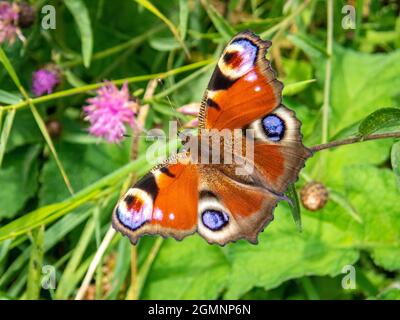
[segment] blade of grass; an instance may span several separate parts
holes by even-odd
[[[131,244],[127,238],[123,238],[119,241],[118,245],[116,263],[111,284],[111,289],[107,295],[106,299],[113,300],[117,299],[120,292],[125,282],[128,275],[130,262],[129,252],[131,248]]]
[[[179,0],[179,31],[182,38],[182,40],[184,40],[186,36],[188,24],[189,16],[189,2],[186,0]]]
[[[110,226],[101,244],[95,254],[93,258],[94,259],[90,259],[90,263],[84,279],[76,295],[75,300],[82,300],[86,292],[91,280],[94,273],[105,252],[109,246],[116,233],[116,231]]]
[[[18,88],[22,95],[28,103],[36,121],[47,143],[56,162],[62,176],[67,187],[71,194],[74,194],[71,184],[62,164],[59,159],[59,158],[52,141],[48,133],[44,122],[39,113],[38,113],[34,104],[21,84],[17,75],[14,69],[4,51],[0,47],[0,61],[2,62],[11,78],[12,78],[15,84]],[[1,158],[1,152],[0,155]]]
[[[220,13],[216,10],[214,6],[210,4],[207,0],[201,0],[201,2],[207,13],[214,26],[218,32],[223,38],[225,41],[229,41],[235,34],[236,32],[234,28],[228,23]]]
[[[100,210],[100,206],[95,206],[94,210],[93,211],[93,217],[95,224],[95,231],[96,249],[98,250],[101,243],[101,229]],[[103,259],[100,259],[100,261],[96,271],[96,275],[95,279],[96,285],[96,290],[95,295],[97,300],[101,299],[102,295],[103,283],[102,284],[103,278],[103,263]]]
[[[136,47],[138,46],[151,36],[160,31],[165,26],[157,26],[144,33],[125,42],[117,45],[95,53],[92,57],[91,61],[99,60],[104,58],[118,53],[127,49],[131,47]],[[64,69],[74,67],[82,63],[83,59],[80,57],[73,60],[60,63],[60,67]]]
[[[155,15],[166,24],[183,49],[188,59],[192,59],[191,58],[190,54],[179,32],[173,23],[154,6],[150,1],[146,0],[133,0],[135,1]]]
[[[93,48],[93,37],[91,25],[90,16],[87,8],[85,4],[82,0],[65,0],[64,2],[66,6],[71,13],[78,27],[81,40],[82,48],[82,54],[84,65],[87,69],[90,66]]]
[[[47,95],[35,98],[25,99],[27,100],[15,104],[2,107],[2,110],[7,110],[18,109],[27,106],[29,103],[28,99],[35,105],[45,102],[54,100],[74,95],[83,93],[97,89],[103,86],[105,82],[99,82],[101,83],[90,84],[82,87],[69,89],[57,92]],[[208,64],[213,63],[215,60],[211,58],[206,60],[200,61],[161,73],[152,74],[132,77],[129,77],[111,81],[113,84],[120,85],[126,82],[131,83],[142,82],[154,79],[163,79],[167,77],[196,69]]]
[[[137,298],[139,298],[146,281],[148,275],[152,265],[160,249],[164,239],[160,237],[158,237],[155,241],[155,242],[142,266],[139,271],[138,278],[137,283],[138,281],[137,288]]]
[[[295,18],[301,14],[301,12],[312,2],[309,0],[305,0],[294,12],[285,18],[280,22],[262,33],[260,35],[261,38],[270,38],[276,32],[280,30],[286,29],[289,25]]]
[[[93,217],[86,223],[84,230],[82,232],[78,242],[68,263],[59,282],[55,295],[56,299],[67,299],[70,294],[73,290],[73,287],[71,287],[72,279],[78,268],[81,262],[83,256],[93,236],[94,231],[95,227],[95,221]]]
[[[41,283],[41,275],[42,265],[44,250],[44,237],[45,229],[43,225],[38,228],[32,231],[31,239],[32,243],[29,265],[28,274],[27,290],[27,294],[26,298],[30,300],[34,300],[38,299],[40,295]]]
[[[300,206],[297,192],[295,187],[294,184],[290,184],[286,193],[288,197],[290,200],[289,204],[294,221],[299,232],[302,232],[301,215]]]
[[[19,90],[22,86],[18,77],[7,56],[1,47],[0,48],[0,61],[4,66],[6,70],[18,88]]]
[[[20,96],[0,89],[0,101],[1,103],[12,104],[17,103],[21,101],[21,97]],[[1,107],[0,105],[0,109],[1,111]],[[1,123],[1,119],[0,121]]]
[[[8,139],[11,131],[15,116],[16,112],[15,108],[7,112],[7,115],[4,122],[4,125],[1,132],[0,141],[0,167],[1,167],[4,156],[6,149]]]
[[[126,176],[133,172],[138,176],[145,174],[150,168],[160,161],[160,156],[164,157],[172,152],[176,151],[176,139],[163,146],[159,147],[154,155],[154,158],[147,160],[145,155],[140,156],[137,160],[131,162],[78,192],[69,198],[61,202],[42,207],[30,212],[0,228],[0,241],[18,236],[23,234],[42,224],[46,224],[51,222],[65,214],[96,198],[101,196],[105,193],[115,192],[114,191]]]
[[[209,64],[198,70],[197,70],[170,87],[155,95],[151,98],[143,102],[147,103],[152,102],[150,101],[155,100],[163,98],[169,95],[173,92],[177,90],[188,83],[206,72],[212,67],[213,67],[213,64]]]
[[[71,213],[64,217],[47,229],[45,233],[44,246],[44,253],[53,248],[56,244],[64,239],[65,235],[72,231],[80,224],[88,218],[90,211],[85,208],[81,209]],[[9,282],[13,280],[13,276],[24,266],[26,262],[29,258],[31,247],[27,247],[8,267],[6,271],[1,275],[0,280],[0,287],[3,287],[9,284]],[[3,242],[6,243],[12,239],[10,239]]]
[[[66,185],[72,196],[74,193],[71,183],[68,177],[56,151],[55,147],[49,134],[46,127],[45,123],[36,108],[33,104],[32,102],[29,102],[31,111],[46,142],[54,158],[59,170]]]

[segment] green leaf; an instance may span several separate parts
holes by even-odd
[[[383,108],[374,112],[364,119],[360,124],[359,129],[359,133],[364,137],[367,135],[374,133],[379,130],[385,128],[395,126],[400,126],[400,109],[394,108]]]
[[[82,54],[84,66],[87,68],[90,66],[93,48],[93,38],[90,18],[89,13],[84,1],[80,0],[65,0],[64,2],[66,6],[73,16],[76,23],[78,27],[82,45]]]
[[[1,103],[10,104],[14,104],[19,102],[23,99],[17,94],[8,92],[0,89],[0,101]]]
[[[76,88],[81,87],[87,85],[87,84],[78,77],[70,70],[65,70],[64,73],[66,79],[71,86]]]
[[[397,76],[400,72],[400,49],[387,54],[367,54],[349,49],[345,49],[339,46],[334,46],[332,83],[331,92],[331,111],[329,121],[330,135],[334,134],[358,120],[363,119],[377,109],[377,106],[384,105],[388,107],[395,107],[397,103],[393,99],[398,93],[398,89],[400,86],[400,77]],[[317,65],[317,78],[322,80],[325,67],[324,61],[316,59],[311,61]]]
[[[172,239],[167,239],[163,244],[148,276],[141,298],[146,299],[216,299],[219,295],[223,287],[226,286],[227,277],[229,273],[229,264],[227,258],[219,246],[211,246],[205,241],[196,235],[181,242],[178,242]]]
[[[394,282],[393,285],[386,289],[382,292],[377,295],[376,298],[380,300],[395,300],[399,301],[400,299],[400,285],[398,282]]]
[[[391,162],[393,170],[397,178],[399,189],[400,187],[400,141],[395,143],[394,143],[391,150]]]
[[[285,281],[307,275],[327,275],[334,276],[340,273],[344,265],[354,263],[358,258],[358,250],[347,244],[348,240],[346,233],[333,225],[319,221],[317,217],[312,217],[303,214],[303,232],[299,233],[293,226],[287,206],[279,205],[275,212],[275,219],[259,236],[259,245],[252,245],[244,241],[240,241],[228,247],[228,255],[232,264],[232,268],[229,274],[228,285],[224,298],[229,299],[236,299],[254,287],[262,287],[267,290],[276,287]]]
[[[294,184],[290,184],[286,193],[291,202],[289,202],[289,205],[291,210],[292,216],[295,222],[297,228],[300,233],[302,231],[301,218],[301,212],[298,195],[295,187]]]
[[[170,51],[178,49],[180,45],[175,38],[171,37],[166,38],[154,37],[149,40],[149,45],[150,43],[151,47],[159,51]]]
[[[43,140],[41,133],[36,123],[32,114],[29,110],[19,110],[14,120],[13,124],[8,140],[6,147],[6,152],[9,152],[20,146],[26,146],[29,144],[42,144]]]
[[[356,210],[348,200],[347,198],[338,192],[334,190],[329,190],[329,199],[333,201],[342,207],[345,211],[346,212],[359,223],[363,223],[362,219]]]
[[[344,172],[346,183],[346,190],[348,190],[348,196],[352,203],[359,213],[363,220],[363,224],[358,227],[347,225],[350,231],[357,236],[356,245],[370,252],[375,263],[388,270],[396,270],[400,268],[400,219],[398,207],[393,205],[399,198],[399,191],[396,185],[396,179],[391,171],[387,169],[379,169],[366,165],[359,165],[355,166],[349,166]],[[366,196],[368,200],[366,203]]]
[[[301,49],[310,57],[315,59],[325,57],[327,57],[326,49],[318,43],[308,36],[301,33],[296,33],[298,34],[288,34],[287,36],[288,40],[292,42],[295,46]]]
[[[282,93],[283,96],[291,96],[297,94],[307,88],[309,84],[314,82],[317,80],[313,79],[308,79],[310,80],[305,80],[294,83],[293,83],[286,85],[285,86]]]
[[[0,189],[0,197],[1,201],[0,212],[0,219],[13,217],[19,210],[23,208],[27,200],[35,194],[38,186],[38,158],[41,147],[37,145],[35,145],[28,148],[19,148],[14,151],[7,154],[3,166],[0,170],[0,186],[7,186]]]

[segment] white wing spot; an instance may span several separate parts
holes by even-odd
[[[158,208],[157,207],[154,213],[154,219],[157,220],[161,221],[163,217],[163,212]]]

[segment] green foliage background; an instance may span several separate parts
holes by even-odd
[[[301,119],[305,145],[310,146],[323,142],[324,92],[328,94],[328,141],[375,132],[399,132],[400,118],[396,109],[384,109],[364,120],[370,113],[383,108],[397,108],[400,104],[400,7],[397,1],[333,1],[333,36],[327,33],[327,1],[285,1],[237,0],[227,1],[67,0],[63,1],[31,1],[39,13],[33,26],[23,31],[27,39],[26,44],[3,45],[0,54],[0,158],[2,162],[0,170],[0,297],[4,299],[71,299],[75,298],[91,263],[109,229],[112,209],[133,176],[143,175],[153,165],[146,162],[144,153],[149,144],[141,140],[138,159],[130,161],[131,138],[118,145],[111,145],[89,136],[81,107],[103,79],[128,81],[132,92],[142,99],[148,81],[154,78],[166,78],[149,101],[150,108],[145,127],[165,127],[171,118],[180,117],[183,122],[189,120],[172,109],[187,103],[200,101],[216,60],[227,41],[238,31],[249,29],[274,42],[268,55],[279,78],[285,84],[284,101]],[[330,189],[330,199],[323,209],[312,213],[302,208],[302,232],[298,232],[287,203],[281,203],[275,211],[275,220],[260,234],[258,246],[242,241],[222,247],[208,244],[196,234],[180,242],[145,236],[136,248],[118,234],[109,242],[84,298],[118,299],[400,299],[400,209],[399,202],[400,172],[400,143],[393,138],[353,144],[316,153],[307,163],[296,186],[297,191],[309,180],[321,181]],[[28,101],[32,72],[51,60],[63,69],[64,80],[54,94]],[[40,10],[45,3],[56,7],[56,30],[42,30]],[[57,285],[53,290],[41,289],[43,265],[55,266]],[[355,4],[357,29],[342,29],[342,19],[347,15],[341,11],[345,4]],[[356,289],[342,289],[343,267],[354,264],[356,271]],[[50,140],[44,124],[50,120],[61,122],[63,128],[60,137]],[[75,193],[71,195],[65,183],[68,178]],[[331,64],[331,76],[326,79],[326,67]],[[332,55],[326,47],[330,40],[333,44]]]

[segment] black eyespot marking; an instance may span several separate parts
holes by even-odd
[[[220,110],[221,109],[219,105],[213,100],[211,98],[207,98],[206,102],[207,106],[213,108],[217,110]]]
[[[133,188],[137,188],[142,190],[146,192],[151,196],[153,200],[155,200],[158,194],[159,190],[154,175],[150,172],[147,174],[133,186]]]
[[[283,137],[285,133],[285,129],[286,130],[284,121],[279,117],[277,115],[271,114],[265,117],[261,120],[264,131],[268,139],[272,140],[272,141],[276,142],[280,141]]]
[[[224,62],[228,64],[237,56],[237,52],[229,52],[227,53],[223,56]]]
[[[205,198],[217,198],[217,196],[212,192],[208,190],[202,190],[199,195],[200,199]]]
[[[163,174],[165,174],[171,178],[174,178],[175,176],[175,174],[171,173],[171,171],[166,167],[161,167],[160,170]]]
[[[221,90],[225,90],[231,87],[237,80],[237,79],[232,80],[230,78],[223,74],[219,67],[218,68],[218,64],[213,73],[210,81],[208,86],[208,90],[212,90],[214,91]]]
[[[229,220],[229,216],[224,212],[210,209],[211,210],[207,210],[202,213],[202,221],[204,225],[205,226],[210,229],[210,230],[215,231],[221,230],[224,226],[228,224]]]
[[[128,206],[131,205],[134,199],[135,198],[131,195],[127,195],[124,200],[125,202]]]

